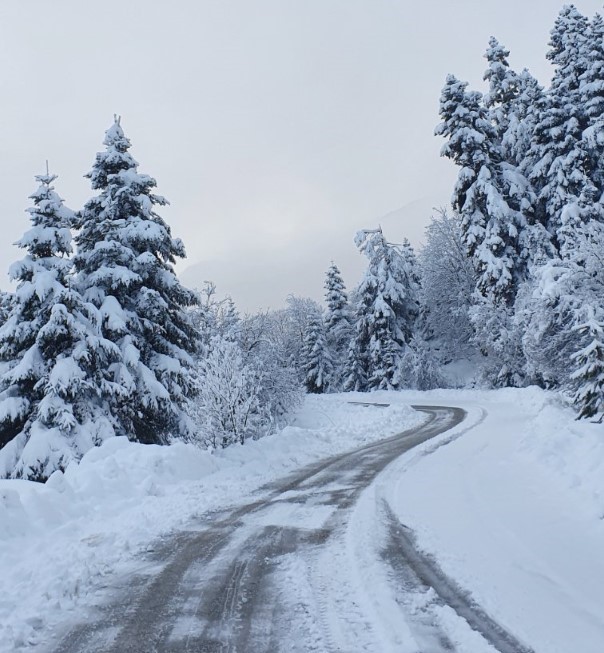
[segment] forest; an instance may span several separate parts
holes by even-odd
[[[178,439],[216,449],[277,432],[307,393],[438,388],[462,384],[485,388],[537,386],[562,391],[574,404],[579,418],[601,419],[604,411],[604,163],[604,21],[599,14],[589,19],[571,5],[561,9],[552,31],[547,57],[554,67],[551,85],[546,89],[526,70],[511,70],[508,50],[493,37],[486,51],[485,92],[470,90],[468,84],[449,74],[442,90],[436,135],[445,139],[441,153],[459,168],[451,205],[434,212],[417,255],[408,241],[391,243],[378,225],[358,232],[354,242],[368,263],[362,279],[348,291],[336,262],[326,269],[324,308],[312,299],[290,295],[283,308],[242,316],[230,298],[221,299],[213,282],[196,291],[183,287],[174,271],[174,263],[185,256],[184,246],[159,214],[168,201],[155,192],[156,180],[139,171],[119,118],[115,119],[87,177],[95,194],[79,211],[67,207],[54,187],[57,177],[47,170],[37,177],[28,212],[31,224],[17,244],[25,253],[9,270],[16,291],[3,293],[0,308],[0,477],[43,481],[113,435],[142,443],[166,445]],[[471,371],[462,379],[451,371],[461,365]]]

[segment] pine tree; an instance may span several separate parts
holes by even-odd
[[[346,360],[343,373],[343,384],[342,388],[344,392],[363,391],[367,390],[367,374],[368,364],[366,361],[367,356],[365,351],[359,349],[359,344],[360,338],[355,334],[349,344]],[[360,316],[357,316],[356,325],[358,326],[362,324]]]
[[[152,192],[156,185],[154,179],[137,171],[138,164],[129,153],[130,144],[117,118],[105,135],[106,150],[98,154],[92,171],[87,176],[98,195],[88,201],[78,217],[77,255],[75,261],[78,287],[86,300],[92,303],[101,314],[103,334],[119,349],[120,359],[105,370],[103,392],[114,416],[118,433],[145,443],[161,443],[183,429],[183,408],[195,389],[192,356],[196,347],[196,334],[185,308],[198,302],[196,295],[180,284],[172,268],[176,259],[186,256],[181,240],[172,238],[170,229],[155,209],[168,204],[164,198]]]
[[[568,5],[561,10],[551,34],[548,58],[556,67],[551,86],[534,131],[533,144],[527,155],[530,168],[529,177],[538,196],[537,212],[539,221],[546,226],[553,237],[555,246],[565,257],[574,246],[573,232],[592,214],[595,191],[589,172],[589,157],[582,141],[583,131],[587,125],[587,116],[580,100],[581,79],[588,67],[587,49],[588,45],[589,21],[572,5]]]
[[[1,379],[0,411],[1,415],[0,475],[45,480],[55,469],[64,469],[71,460],[78,459],[87,449],[114,433],[98,402],[97,383],[90,365],[104,351],[103,362],[110,361],[111,347],[99,337],[95,312],[85,305],[80,296],[70,285],[71,224],[74,216],[51,186],[56,177],[47,173],[36,178],[40,185],[32,197],[34,205],[28,210],[32,226],[17,244],[28,251],[26,257],[11,267],[10,276],[18,282],[10,316],[0,331],[0,354],[8,369]]]
[[[587,159],[587,168],[590,179],[597,190],[597,198],[601,197],[604,192],[604,48],[604,19],[597,13],[591,22],[585,47],[586,57],[586,68],[580,77],[580,84],[578,93],[585,116],[586,125],[582,134],[583,147],[586,151]]]
[[[589,20],[579,12],[574,5],[570,4],[562,7],[550,33],[550,49],[545,56],[557,67],[552,83],[552,90],[559,94],[569,97],[577,93],[580,86],[581,77],[587,68],[587,60],[586,56],[589,48],[589,39],[590,29]]]
[[[359,284],[352,294],[352,304],[354,308],[353,317],[353,333],[348,346],[347,355],[344,371],[343,391],[366,391],[370,372],[369,349],[371,334],[371,308],[377,293],[377,280],[370,265],[368,266]]]
[[[303,358],[304,356],[305,385],[309,393],[324,393],[328,391],[331,384],[333,372],[333,363],[330,350],[327,343],[323,321],[320,317],[314,316],[310,319],[304,341]]]
[[[518,91],[509,109],[507,129],[502,137],[502,147],[509,162],[519,167],[522,173],[528,178],[533,162],[527,156],[531,147],[535,127],[540,115],[546,104],[546,98],[543,87],[539,83],[537,79],[532,76],[528,70],[524,69],[516,78]]]
[[[503,140],[509,128],[513,107],[518,97],[521,83],[518,75],[510,69],[507,57],[511,53],[492,36],[489,41],[489,46],[484,56],[488,62],[488,67],[482,78],[489,82],[489,90],[484,97],[484,104],[488,109],[491,120],[495,127],[499,142]],[[503,149],[502,154],[504,159],[509,161],[513,159],[513,152],[507,152]]]
[[[454,193],[453,204],[461,216],[462,237],[468,254],[473,261],[478,276],[477,287],[479,293],[494,303],[512,304],[519,283],[526,275],[526,264],[520,251],[527,225],[526,214],[531,212],[532,193],[528,182],[514,166],[502,161],[501,145],[498,134],[478,93],[465,91],[467,84],[459,82],[455,77],[449,75],[441,97],[441,123],[436,130],[437,134],[447,137],[448,141],[442,149],[441,154],[451,159],[461,168]]]
[[[452,201],[462,217],[462,244],[477,274],[476,291],[469,311],[475,342],[484,356],[484,373],[491,385],[522,385],[528,382],[572,390],[582,416],[601,415],[604,378],[602,334],[604,281],[601,252],[604,245],[604,59],[604,20],[598,14],[590,21],[572,5],[562,7],[551,33],[547,58],[555,65],[551,86],[546,92],[526,70],[518,75],[509,69],[507,50],[492,38],[486,56],[489,65],[484,77],[490,86],[482,101],[479,94],[466,91],[466,85],[449,75],[441,99],[441,119],[437,132],[448,139],[441,153],[461,167]]]
[[[0,291],[0,326],[2,326],[7,320],[11,312],[13,304],[14,296],[13,294],[8,292]]]
[[[386,242],[381,229],[364,230],[357,233],[355,241],[360,250],[369,260],[369,265],[356,293],[357,299],[353,340],[350,346],[346,367],[345,390],[392,389],[402,387],[403,381],[400,376],[401,361],[409,341],[412,336],[419,311],[419,285],[413,251],[407,240],[401,247]]]
[[[585,320],[573,328],[587,340],[587,345],[574,354],[572,358],[577,367],[570,377],[576,386],[574,400],[579,410],[579,418],[588,418],[599,415],[601,421],[604,416],[604,317],[601,304],[598,308],[598,316],[594,307],[589,305],[586,310],[587,314]]]
[[[334,343],[339,346],[342,340],[347,341],[349,337],[351,324],[349,303],[343,280],[340,271],[336,265],[332,263],[327,271],[325,283],[325,297],[327,308],[325,315],[325,324],[327,331]]]
[[[453,208],[457,210],[462,220],[462,234],[468,255],[473,258],[477,248],[484,239],[486,216],[479,212],[471,216],[464,208],[468,199],[468,193],[477,180],[482,167],[494,158],[493,145],[498,135],[491,122],[487,111],[482,104],[482,98],[478,92],[466,92],[467,82],[462,82],[452,75],[448,75],[441,94],[440,105],[440,114],[442,121],[436,128],[435,134],[445,137],[447,141],[441,149],[441,155],[452,160],[460,169],[454,190],[452,201]]]
[[[373,305],[372,322],[373,326],[369,349],[371,373],[368,383],[370,389],[396,389],[409,386],[409,380],[401,378],[402,359],[413,337],[419,312],[419,282],[415,254],[406,238],[402,245],[397,247],[385,242],[381,230],[372,238],[377,244],[373,254],[378,256],[377,266],[378,292]]]
[[[334,372],[332,382],[332,387],[339,388],[343,382],[345,362],[352,333],[352,323],[350,307],[344,283],[338,268],[333,262],[327,272],[325,282],[325,297],[327,308],[325,315],[325,324],[327,344],[334,363]]]

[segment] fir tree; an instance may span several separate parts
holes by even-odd
[[[512,109],[518,97],[520,88],[520,80],[518,75],[510,69],[508,61],[509,51],[492,36],[489,41],[489,46],[485,54],[489,66],[482,77],[489,82],[489,90],[484,97],[484,104],[488,109],[491,120],[497,132],[498,140],[502,141],[510,126],[510,121],[512,114]],[[502,151],[503,159],[508,160],[513,160],[513,152]]]
[[[586,320],[574,327],[577,332],[587,339],[587,344],[579,351],[574,354],[572,358],[577,367],[571,375],[571,379],[574,383],[576,388],[574,396],[574,400],[579,410],[579,418],[588,418],[599,415],[601,421],[604,416],[604,331],[602,309],[601,304],[598,308],[598,317],[594,306],[587,307]]]
[[[14,299],[14,295],[11,293],[3,291],[0,291],[0,326],[2,326],[7,320],[11,312],[13,304]]]
[[[413,332],[419,311],[418,293],[419,287],[413,251],[407,240],[401,247],[386,242],[381,229],[359,231],[354,241],[369,260],[368,268],[358,289],[353,341],[350,346],[346,369],[345,390],[359,390],[383,388],[392,390],[403,386],[400,371],[402,358]]]
[[[0,406],[2,429],[0,459],[0,475],[45,480],[55,469],[64,469],[71,460],[78,459],[88,449],[113,433],[98,400],[98,381],[91,366],[97,356],[103,354],[103,363],[110,361],[111,346],[99,337],[95,311],[84,304],[81,297],[71,286],[69,278],[72,263],[69,257],[72,251],[70,226],[74,216],[53,189],[54,175],[47,174],[36,177],[41,186],[32,196],[34,206],[28,210],[32,226],[17,244],[29,252],[26,257],[11,267],[10,275],[18,284],[10,316],[0,331],[0,355],[9,368],[1,380]]]
[[[326,341],[324,325],[320,317],[315,316],[310,319],[304,341],[304,347],[303,354],[304,358],[305,384],[307,391],[311,393],[324,393],[328,391],[331,383],[333,372],[333,363],[330,351]]]
[[[487,218],[480,212],[470,216],[468,211],[464,211],[468,192],[476,182],[482,167],[494,158],[493,145],[496,141],[497,133],[491,122],[487,111],[482,104],[482,98],[478,92],[466,92],[467,82],[462,82],[452,75],[448,75],[441,94],[440,105],[440,114],[442,121],[436,128],[435,134],[445,137],[447,141],[441,149],[441,155],[452,160],[460,169],[454,190],[452,201],[453,208],[457,210],[462,220],[462,234],[468,255],[473,258],[477,248],[483,242]]]
[[[589,20],[579,12],[575,6],[571,4],[562,7],[550,33],[549,50],[546,56],[557,68],[551,86],[556,93],[568,97],[576,96],[580,86],[580,80],[587,68],[587,53],[589,49],[589,39],[590,29]]]
[[[366,391],[370,372],[369,349],[371,334],[371,308],[377,293],[377,281],[372,268],[368,266],[358,286],[353,293],[353,304],[354,308],[353,321],[353,332],[348,347],[344,373],[343,391]]]
[[[344,370],[343,386],[342,388],[345,392],[364,391],[367,389],[367,374],[368,364],[366,361],[366,352],[359,349],[359,343],[361,339],[355,334],[349,344]],[[361,331],[364,331],[361,316],[357,316],[356,325],[361,327]]]
[[[524,257],[519,253],[527,225],[526,214],[531,212],[532,193],[528,182],[514,166],[502,161],[501,146],[497,131],[491,121],[478,93],[466,91],[466,84],[449,75],[441,97],[441,117],[443,121],[436,129],[436,133],[449,138],[441,151],[442,155],[452,159],[461,168],[454,193],[453,204],[461,216],[462,237],[468,254],[473,261],[478,276],[477,287],[481,295],[496,303],[512,304],[518,284],[526,274]]]
[[[529,177],[538,195],[537,211],[540,222],[546,226],[554,239],[554,243],[564,257],[574,247],[573,232],[588,219],[593,207],[594,188],[589,176],[589,157],[582,141],[583,131],[587,125],[586,113],[580,101],[580,91],[581,79],[588,67],[586,54],[589,23],[572,4],[562,9],[551,32],[550,49],[547,56],[556,67],[551,86],[535,128],[532,146],[527,155],[530,168]]]
[[[507,128],[502,137],[502,147],[509,162],[519,167],[522,173],[527,177],[532,167],[531,159],[527,158],[531,145],[536,124],[542,111],[545,107],[546,99],[543,87],[539,83],[537,79],[532,76],[528,70],[524,69],[516,78],[518,90],[516,96],[512,102],[509,111]]]
[[[352,334],[352,328],[350,307],[344,283],[338,268],[333,262],[327,272],[325,282],[325,297],[327,308],[325,315],[325,325],[327,344],[334,363],[334,376],[332,382],[332,387],[337,387],[342,384],[344,374],[343,370],[348,352],[348,347]]]
[[[198,297],[179,283],[173,269],[176,259],[186,256],[181,240],[172,238],[170,228],[155,210],[168,202],[152,192],[156,185],[155,179],[138,172],[137,163],[129,153],[130,144],[117,118],[105,135],[106,150],[98,154],[92,171],[87,175],[98,195],[88,201],[78,217],[77,255],[75,259],[78,286],[86,300],[92,303],[101,314],[103,334],[120,350],[119,360],[105,370],[104,394],[115,420],[117,432],[143,443],[163,443],[171,435],[177,435],[183,427],[183,408],[194,391],[192,355],[196,347],[196,335],[189,316],[184,309],[196,303]]]
[[[591,22],[585,47],[586,57],[586,68],[580,77],[579,100],[584,112],[585,127],[582,134],[583,146],[586,152],[589,178],[597,190],[597,197],[600,198],[604,192],[604,48],[604,19],[597,13]]]

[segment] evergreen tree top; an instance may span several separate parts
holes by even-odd
[[[586,52],[587,64],[585,72],[581,75],[580,82],[581,103],[583,104],[585,112],[589,118],[596,121],[600,120],[604,112],[604,20],[600,14],[596,14],[591,22],[588,42],[586,46]]]
[[[494,145],[497,138],[497,133],[482,102],[482,96],[479,92],[466,90],[468,84],[459,80],[453,75],[448,75],[440,98],[440,114],[442,121],[435,129],[435,134],[449,138],[441,150],[441,155],[451,159],[457,164],[463,167],[468,167],[476,171],[490,159],[495,158]]]
[[[324,287],[327,292],[326,296],[335,291],[344,291],[345,285],[339,269],[336,264],[332,262],[329,267],[327,271],[325,280]]]
[[[348,296],[345,289],[345,285],[338,267],[332,262],[327,272],[324,285],[327,310],[325,317],[325,322],[328,329],[332,330],[344,324],[349,325],[349,313]]]
[[[505,109],[502,115],[494,116],[497,123],[505,122],[508,107],[506,105],[512,102],[518,92],[518,81],[516,73],[510,69],[507,59],[509,52],[495,37],[491,37],[489,41],[489,45],[484,56],[487,60],[489,65],[484,74],[483,79],[489,82],[489,92],[485,94],[484,99],[485,106],[490,107],[498,104],[503,105]]]
[[[84,176],[91,180],[92,189],[101,189],[106,187],[111,175],[115,175],[123,171],[131,170],[135,172],[138,164],[128,151],[131,146],[130,140],[126,137],[122,128],[120,118],[116,116],[113,124],[105,133],[105,137],[103,143],[106,147],[106,151],[97,153],[95,163],[92,170]],[[155,186],[155,180],[148,178],[148,182],[150,186]]]
[[[577,91],[580,83],[579,78],[585,72],[587,64],[585,55],[589,37],[589,20],[579,12],[573,4],[563,6],[550,33],[549,50],[546,56],[557,68],[552,81],[552,89],[559,93],[572,93]]]
[[[63,204],[63,200],[55,191],[51,184],[58,176],[48,173],[35,176],[36,181],[41,185],[30,196],[34,204],[26,210],[30,217],[32,227],[15,243],[18,247],[28,250],[29,256],[32,260],[50,259],[54,257],[63,257],[72,253],[70,228],[75,214]],[[22,274],[25,260],[11,267],[11,277],[20,278]],[[51,268],[53,263],[49,261]]]
[[[507,60],[507,58],[511,52],[504,46],[492,35],[489,39],[489,46],[486,51],[484,56],[488,61],[489,63],[493,63],[497,62],[505,68],[509,67]],[[488,78],[485,73],[485,79],[489,79]]]

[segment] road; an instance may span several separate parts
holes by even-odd
[[[451,639],[435,618],[430,606],[447,605],[499,653],[527,653],[531,651],[481,609],[468,593],[444,575],[435,562],[416,548],[414,534],[397,520],[387,504],[374,492],[376,478],[397,457],[462,422],[466,413],[457,407],[415,406],[429,416],[422,426],[305,468],[285,479],[261,489],[250,502],[225,512],[208,515],[193,529],[161,541],[147,560],[152,571],[128,579],[108,604],[70,631],[48,651],[55,653],[200,653],[204,652],[275,653],[282,651],[354,652],[361,651],[412,653],[437,653],[456,650]],[[411,597],[430,597],[420,610],[410,604]],[[378,556],[370,557],[379,538]],[[371,514],[379,525],[367,520]]]

